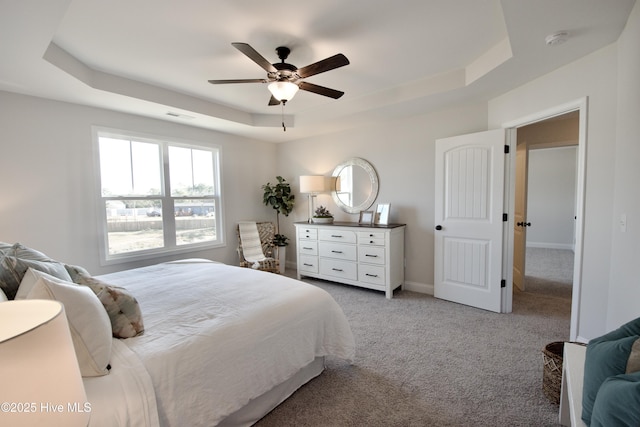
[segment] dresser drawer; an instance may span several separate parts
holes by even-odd
[[[358,243],[362,245],[367,245],[384,246],[386,242],[385,238],[385,234],[382,232],[358,232]]]
[[[318,234],[319,240],[335,242],[352,243],[356,244],[356,236],[355,232],[349,230],[337,229],[320,229]]]
[[[330,259],[324,259],[320,258],[320,274],[335,277],[352,280],[357,280],[357,264],[350,262],[338,260]]]
[[[318,241],[305,240],[301,239],[298,243],[298,251],[300,255],[311,255],[318,256]]]
[[[382,266],[366,265],[360,264],[358,270],[358,280],[362,282],[385,286],[385,268]]]
[[[385,248],[376,246],[358,246],[358,259],[360,263],[385,264]]]
[[[313,273],[317,274],[319,272],[318,259],[317,257],[308,256],[300,255],[299,260],[298,270],[301,272]]]
[[[337,243],[325,242],[321,241],[319,244],[319,255],[322,257],[326,257],[345,260],[352,261],[357,261],[357,251],[355,245],[350,245]]]
[[[317,228],[306,227],[304,228],[299,229],[299,239],[306,239],[317,240],[318,235],[318,231]]]

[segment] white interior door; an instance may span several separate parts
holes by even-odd
[[[505,129],[490,131],[436,140],[435,191],[435,264],[434,293],[435,297],[496,312],[501,312],[501,299],[504,195]]]

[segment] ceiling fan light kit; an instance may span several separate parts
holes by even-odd
[[[291,100],[299,90],[299,86],[293,83],[286,81],[274,81],[267,86],[269,90],[275,99],[284,103]]]

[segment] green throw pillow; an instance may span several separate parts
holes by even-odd
[[[599,389],[603,382],[608,378],[616,375],[632,373],[637,367],[638,350],[640,352],[640,344],[635,343],[640,339],[640,317],[623,325],[619,328],[600,337],[591,340],[587,347],[585,360],[582,406],[582,420],[589,425],[591,420],[594,402]]]
[[[640,371],[632,374],[626,374],[610,377],[603,382],[598,392],[594,403],[590,426],[593,427],[635,427],[640,426]]]

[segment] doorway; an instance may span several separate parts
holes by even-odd
[[[574,341],[579,334],[578,328],[579,318],[584,217],[585,169],[586,154],[587,98],[583,98],[573,102],[502,125],[510,131],[508,141],[513,153],[524,140],[541,150],[545,149],[571,147],[575,150],[575,194],[572,198],[574,213],[573,217],[568,219],[573,221],[571,244],[573,248],[573,264],[571,292],[571,308],[570,339]],[[511,214],[509,223],[510,233],[505,237],[509,248],[505,252],[505,277],[507,277],[507,285],[504,296],[503,312],[510,312],[512,308],[513,294],[518,287],[516,281],[517,267],[524,275],[526,268],[526,232],[529,227],[533,230],[534,222],[528,216],[526,203],[528,194],[526,180],[524,189],[516,190],[517,182],[518,169],[516,165],[516,156],[512,156],[509,168],[508,210]],[[515,230],[519,227],[525,230],[520,239],[517,238]],[[525,206],[519,206],[521,218],[517,213],[516,205],[524,202]],[[519,260],[517,251],[521,251]],[[526,289],[526,279],[523,285]],[[544,230],[545,226],[538,229]],[[516,195],[521,197],[517,200]]]
[[[579,131],[579,111],[575,111],[517,128],[515,208],[513,282],[515,291],[533,292],[551,295],[570,295],[573,269],[573,254],[575,242],[577,155]],[[553,289],[554,282],[560,289]]]

